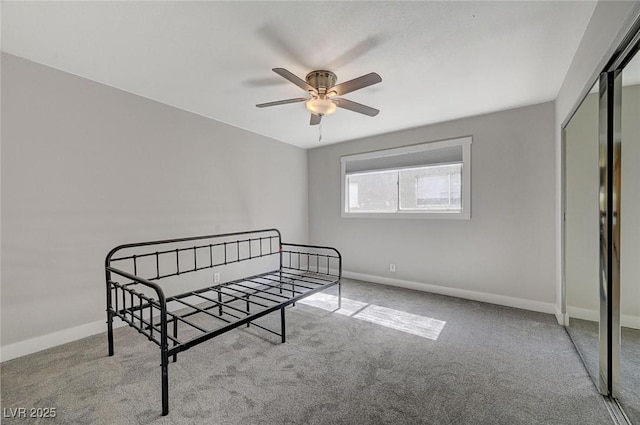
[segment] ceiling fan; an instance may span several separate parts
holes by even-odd
[[[305,81],[283,68],[273,68],[274,72],[296,85],[310,94],[311,97],[296,98],[264,103],[255,105],[260,108],[299,102],[306,102],[306,108],[311,114],[310,125],[320,124],[322,116],[334,113],[338,107],[370,116],[376,116],[380,110],[342,98],[337,97],[374,84],[380,83],[383,79],[376,73],[370,73],[346,82],[336,85],[337,78],[335,73],[325,70],[314,70],[307,74]]]

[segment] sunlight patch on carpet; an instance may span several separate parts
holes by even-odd
[[[299,303],[344,315],[350,317],[429,339],[433,340],[437,340],[446,323],[447,322],[424,316],[414,314],[394,309],[366,303],[342,297],[342,308],[336,310],[338,300],[337,296],[321,293],[317,293],[299,301]]]

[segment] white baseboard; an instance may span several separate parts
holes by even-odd
[[[562,313],[560,308],[557,304],[555,307],[555,313],[556,319],[559,325],[566,326],[568,322],[568,315]]]
[[[343,271],[343,277],[348,278],[410,289],[467,299],[533,311],[557,315],[555,304],[529,300],[481,292],[441,286],[411,281],[390,278],[346,271]]]
[[[638,329],[640,329],[640,317],[628,315],[623,314],[621,317],[621,326],[629,328]]]
[[[596,310],[582,308],[568,305],[567,308],[567,316],[570,318],[574,318],[578,319],[598,322],[600,320],[599,316],[599,312]]]
[[[600,320],[599,312],[596,310],[580,308],[579,307],[567,306],[567,316],[573,318],[597,322]],[[623,327],[635,329],[640,329],[640,317],[626,314],[622,314],[620,319],[621,321],[621,326]]]
[[[3,362],[50,348],[107,331],[105,319],[98,321],[55,332],[4,346],[0,348],[0,362]],[[126,325],[125,323],[119,320],[114,320],[114,328]],[[105,351],[106,349],[106,341],[105,343]]]
[[[50,348],[107,331],[106,320],[102,320],[59,331],[11,344],[0,348],[0,362],[2,362]],[[183,299],[188,303],[195,304],[202,302],[201,298],[194,296]],[[114,329],[120,327],[128,325],[115,316],[113,323]],[[177,310],[184,307],[178,304],[173,306],[169,305],[169,311]]]

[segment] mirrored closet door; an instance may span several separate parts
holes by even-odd
[[[625,421],[640,425],[640,55],[636,54],[640,47],[640,32],[636,24],[636,32],[627,38],[563,129],[563,280],[565,325],[587,369],[599,391],[615,403]]]
[[[599,113],[599,83],[596,83],[592,88],[565,129],[564,148],[565,216],[564,239],[565,254],[564,263],[567,328],[575,344],[592,379],[597,382],[599,372],[599,298],[598,294],[599,278],[599,169],[598,165],[599,149],[598,117]]]
[[[621,192],[620,215],[621,226],[620,237],[620,307],[621,319],[620,379],[617,397],[625,412],[632,423],[640,425],[640,56],[636,53],[621,71],[621,130],[620,134],[621,146]]]

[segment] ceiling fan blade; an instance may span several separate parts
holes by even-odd
[[[380,76],[376,73],[370,73],[354,79],[353,79],[335,86],[330,89],[329,92],[334,92],[338,95],[343,95],[350,92],[375,84],[380,83],[382,80]]]
[[[279,75],[308,92],[318,94],[315,88],[289,71],[283,68],[273,68],[272,70]]]
[[[322,116],[321,115],[311,114],[310,123],[311,126],[320,124]]]
[[[363,114],[367,115],[372,117],[377,115],[380,111],[374,108],[341,98],[332,99],[337,106],[341,108],[346,109]]]
[[[255,105],[259,108],[274,106],[292,103],[302,102],[308,100],[308,98],[292,98],[294,99],[289,99],[271,102],[264,103]]]

